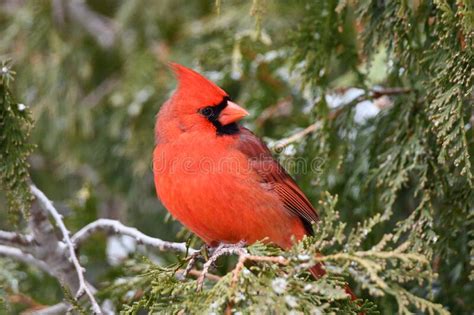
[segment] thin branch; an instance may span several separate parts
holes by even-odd
[[[2,0],[4,1],[0,1],[0,7],[1,11],[7,14],[13,14],[17,13],[20,8],[25,5],[26,0]]]
[[[32,236],[30,235],[24,235],[19,233],[0,230],[0,244],[12,246],[18,246],[25,247],[33,245],[34,240]]]
[[[281,150],[290,144],[299,140],[305,137],[309,134],[314,132],[322,127],[322,123],[321,121],[317,121],[304,129],[286,138],[284,138],[278,141],[273,147],[273,149],[277,152],[281,152]]]
[[[64,27],[65,23],[65,10],[63,2],[63,0],[52,0],[52,8],[53,18],[56,23],[61,27]]]
[[[79,282],[79,287],[76,293],[76,298],[78,299],[84,294],[86,294],[91,304],[93,310],[95,314],[103,314],[94,296],[86,282],[84,277],[84,273],[85,269],[81,266],[75,252],[74,246],[70,238],[69,233],[62,219],[62,217],[54,207],[49,199],[35,186],[31,184],[30,188],[32,193],[36,197],[40,204],[43,209],[51,214],[60,230],[63,236],[63,240],[69,252],[69,258],[73,264],[75,268]]]
[[[54,277],[55,275],[51,272],[51,268],[44,262],[35,258],[33,255],[24,252],[20,249],[8,246],[0,245],[0,256],[4,256],[9,257],[21,262],[34,266],[43,271],[49,274]]]
[[[346,104],[341,105],[332,110],[328,115],[328,120],[334,120],[340,116],[343,112],[355,106],[361,102],[367,99],[376,99],[386,95],[390,96],[391,95],[407,94],[413,91],[411,88],[397,87],[392,88],[374,88],[363,94],[357,97]],[[277,141],[273,147],[274,150],[278,152],[290,144],[296,142],[319,129],[324,125],[321,121],[317,121],[304,129],[290,136]]]
[[[130,236],[136,240],[138,244],[147,245],[158,249],[162,251],[168,250],[177,252],[194,254],[198,250],[187,248],[186,243],[182,243],[163,241],[163,240],[146,235],[135,228],[126,226],[117,220],[105,219],[98,219],[84,227],[72,236],[71,240],[75,246],[78,246],[91,236],[91,235],[100,231],[112,234],[118,234]]]
[[[79,105],[81,107],[86,107],[92,108],[98,105],[104,97],[110,93],[117,86],[120,81],[114,76],[108,78],[103,81],[92,91],[82,99]]]
[[[280,117],[290,116],[293,109],[293,98],[290,96],[285,98],[278,101],[277,103],[266,108],[261,112],[255,122],[256,126],[262,127],[269,119]]]
[[[290,144],[296,142],[319,129],[323,126],[322,121],[317,121],[304,129],[286,138],[284,138],[276,142],[276,143],[273,147],[274,150],[278,152]],[[342,113],[344,111],[355,106],[359,103],[366,99],[368,97],[365,95],[361,95],[348,103],[339,106],[329,113],[328,118],[330,120],[334,120],[339,117]]]
[[[364,94],[357,97],[349,102],[345,104],[343,104],[335,108],[329,113],[328,118],[330,120],[334,120],[338,118],[343,112],[349,109],[354,107],[360,103],[368,98],[367,95]]]
[[[97,13],[90,9],[85,0],[66,0],[66,4],[68,9],[68,13],[74,21],[80,25],[95,39],[98,44],[104,48],[110,48],[115,43],[117,35],[116,27],[114,26],[113,21],[102,15]]]
[[[374,88],[370,90],[372,98],[378,98],[385,95],[389,96],[392,95],[406,94],[411,92],[414,90],[410,88],[400,87],[388,87],[386,88]]]

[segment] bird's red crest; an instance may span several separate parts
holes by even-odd
[[[169,65],[175,74],[178,80],[178,87],[173,98],[177,100],[188,108],[193,110],[210,105],[217,104],[228,94],[215,84],[200,74],[188,68],[176,63],[170,63]]]

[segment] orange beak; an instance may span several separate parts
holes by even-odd
[[[250,114],[246,111],[246,110],[234,103],[230,101],[227,101],[227,105],[222,111],[219,116],[218,121],[224,126],[237,121]]]

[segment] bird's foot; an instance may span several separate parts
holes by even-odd
[[[231,255],[235,254],[239,255],[245,253],[246,253],[245,245],[246,245],[245,241],[240,241],[240,242],[233,244],[222,243],[220,244],[216,247],[209,248],[209,251],[211,255],[209,259],[209,260],[213,258],[215,256],[217,256],[216,259],[221,256],[224,255]]]
[[[230,244],[222,243],[215,247],[209,249],[210,254],[211,254],[209,258],[203,266],[203,270],[202,270],[201,274],[197,280],[197,291],[201,290],[206,276],[209,271],[210,267],[215,264],[215,263],[220,256],[227,255],[239,255],[247,254],[247,251],[245,247],[246,244],[243,240],[238,243],[234,244]]]
[[[202,252],[203,251],[196,251],[187,257],[186,260],[188,262],[184,271],[180,276],[181,279],[182,277],[182,280],[186,279],[186,278],[192,269],[195,265],[198,259],[203,257]]]
[[[203,259],[207,261],[208,257],[208,246],[205,244],[201,246],[200,250],[196,251],[194,251],[186,257],[184,263],[178,266],[176,270],[176,276],[179,280],[184,281],[190,273],[198,260]],[[180,268],[187,262],[186,267],[184,270]]]

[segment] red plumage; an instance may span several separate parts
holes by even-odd
[[[157,194],[163,204],[174,217],[211,246],[221,243],[234,243],[245,241],[248,245],[259,240],[266,239],[285,249],[289,248],[294,240],[299,240],[305,235],[311,232],[311,223],[318,220],[317,212],[295,182],[272,156],[266,145],[249,130],[235,123],[248,113],[229,100],[227,93],[199,74],[178,64],[171,64],[172,68],[178,77],[179,85],[172,97],[163,105],[157,117],[156,130],[156,145],[153,155],[154,177]],[[310,269],[317,278],[324,274],[323,267],[319,265]]]
[[[293,236],[298,241],[307,233],[310,222],[318,219],[316,212],[297,185],[279,164],[273,159],[265,144],[247,129],[242,127],[236,133],[219,135],[215,126],[197,111],[202,108],[219,104],[227,95],[224,91],[198,73],[177,64],[172,65],[179,81],[179,87],[169,101],[164,104],[158,115],[156,129],[156,146],[154,152],[154,171],[157,194],[166,208],[170,211],[173,216],[210,245],[243,241],[249,244],[266,238],[284,248],[291,247]]]

